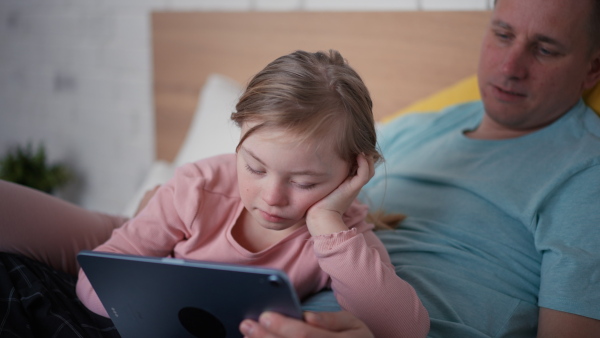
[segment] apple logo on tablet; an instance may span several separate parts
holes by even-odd
[[[221,321],[209,312],[195,307],[186,307],[179,310],[178,316],[181,323],[186,330],[195,336],[199,337],[226,338],[226,330]]]

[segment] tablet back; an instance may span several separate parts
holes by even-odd
[[[79,262],[122,337],[209,337],[213,338],[242,337],[238,328],[242,320],[246,318],[257,319],[260,314],[266,310],[278,312],[288,316],[300,319],[302,315],[299,301],[288,278],[281,270],[167,258],[146,257],[88,251],[82,251],[78,256]]]

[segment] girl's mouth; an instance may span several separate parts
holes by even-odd
[[[266,221],[273,222],[280,222],[284,220],[285,220],[285,218],[272,214],[266,212],[262,210],[259,210],[261,215]]]

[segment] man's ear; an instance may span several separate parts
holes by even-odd
[[[600,80],[600,47],[595,52],[593,57],[591,60],[588,72],[583,84],[583,89],[586,90],[593,88]]]

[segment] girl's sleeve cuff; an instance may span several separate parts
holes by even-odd
[[[357,236],[358,232],[357,228],[353,228],[348,230],[334,233],[330,234],[320,235],[312,237],[314,243],[314,247],[317,253],[326,253],[330,251],[334,250],[349,240]]]

